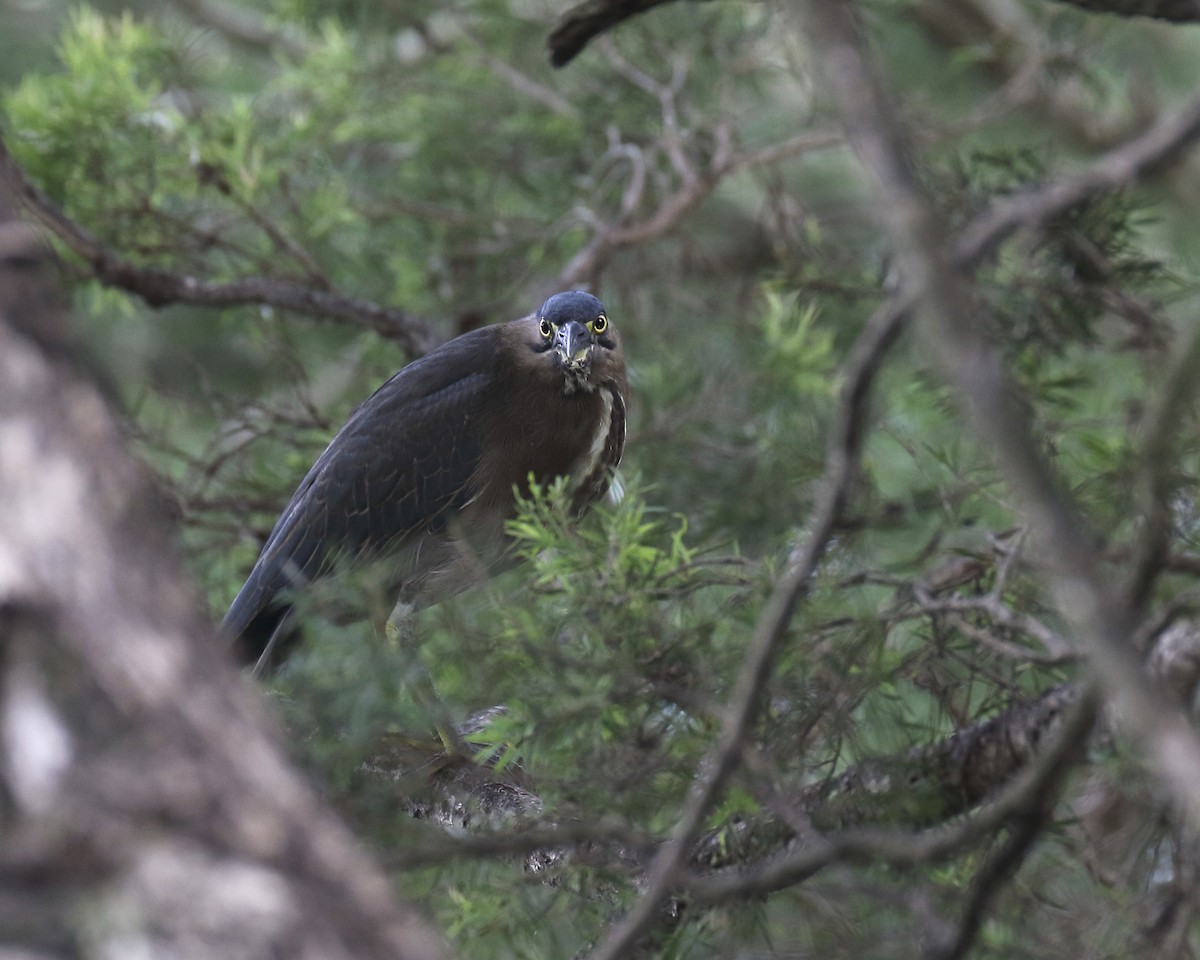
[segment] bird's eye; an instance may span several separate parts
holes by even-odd
[[[598,335],[603,334],[607,328],[608,322],[606,315],[600,313],[589,325],[593,334]]]
[[[550,339],[554,333],[554,329],[553,324],[548,320],[542,317],[539,328],[541,336],[545,339]]]

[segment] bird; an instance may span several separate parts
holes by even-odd
[[[608,492],[625,445],[628,386],[622,341],[602,302],[590,293],[573,290],[552,295],[533,313],[509,322],[482,327],[454,338],[400,369],[357,408],[310,468],[279,517],[221,625],[240,659],[259,671],[277,666],[298,635],[291,616],[296,593],[329,572],[390,558],[399,609],[418,610],[469,587],[512,559],[504,529],[533,483],[545,485],[565,476],[573,511],[579,515]]]

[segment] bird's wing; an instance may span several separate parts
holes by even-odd
[[[441,527],[448,513],[461,508],[472,496],[471,482],[481,453],[476,430],[494,370],[496,328],[490,326],[461,337],[403,368],[360,405],[313,465],[278,520],[248,578],[226,616],[223,626],[229,636],[237,637],[274,602],[279,592],[302,585],[320,574],[337,554],[373,558],[397,547],[418,530]]]

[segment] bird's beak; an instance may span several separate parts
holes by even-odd
[[[586,365],[594,340],[592,335],[583,324],[576,321],[570,321],[559,327],[556,336],[554,349],[564,366],[573,369],[578,369]]]

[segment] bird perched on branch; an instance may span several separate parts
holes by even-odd
[[[578,512],[605,495],[624,446],[627,382],[621,341],[602,303],[589,293],[571,291],[553,295],[532,316],[462,334],[400,370],[359,406],[313,465],[275,525],[223,624],[245,662],[261,664],[275,657],[280,639],[289,635],[290,595],[341,562],[363,563],[395,554],[399,603],[422,608],[479,581],[503,557],[504,525],[515,514],[516,492],[528,493],[530,477],[542,484],[566,476]]]

